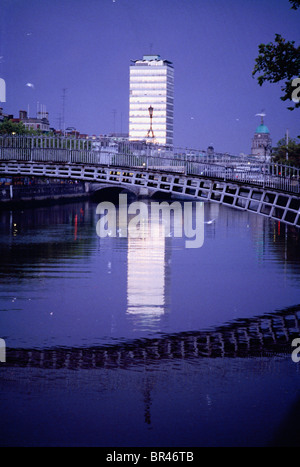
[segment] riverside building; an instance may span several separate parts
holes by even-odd
[[[261,123],[256,129],[254,136],[252,140],[251,155],[257,156],[260,160],[266,162],[270,162],[271,157],[272,141],[268,127],[264,123],[264,118],[265,114],[258,114],[261,118]]]
[[[146,141],[161,145],[173,146],[173,122],[174,100],[174,70],[172,62],[163,59],[158,55],[144,55],[143,59],[132,61],[130,68],[129,130],[129,140],[134,141]]]

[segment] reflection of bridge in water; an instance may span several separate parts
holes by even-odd
[[[120,343],[113,345],[85,347],[58,347],[43,349],[7,349],[7,361],[6,366],[21,367],[36,367],[46,369],[86,369],[109,368],[125,368],[137,365],[149,365],[176,359],[194,361],[199,358],[236,357],[244,358],[251,357],[270,357],[278,355],[291,355],[292,349],[291,344],[292,340],[300,335],[299,321],[300,317],[300,305],[272,313],[247,319],[241,319],[207,331],[184,332],[168,335],[163,335],[157,338],[141,339]]]

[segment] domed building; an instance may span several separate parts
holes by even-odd
[[[261,161],[269,162],[271,158],[272,141],[268,127],[264,123],[264,118],[265,114],[258,114],[261,118],[261,123],[256,129],[255,134],[252,140],[251,155],[257,156]]]

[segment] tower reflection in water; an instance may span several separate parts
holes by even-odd
[[[169,293],[169,276],[168,272],[170,263],[169,255],[170,249],[166,247],[170,238],[165,237],[165,228],[164,224],[156,219],[149,218],[142,223],[139,236],[128,234],[127,295],[127,315],[132,318],[134,326],[145,331],[157,330],[162,316],[166,313],[169,303],[168,297]]]

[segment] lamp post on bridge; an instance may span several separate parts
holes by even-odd
[[[267,152],[270,156],[270,160],[271,160],[272,148],[271,144],[267,143],[269,144],[265,144],[263,145],[264,151],[264,163],[268,162],[267,161]]]
[[[272,146],[268,143],[263,145],[264,153],[263,173],[263,187],[265,187],[266,182],[267,164],[267,152],[270,156],[270,160],[268,162],[269,165],[271,161]]]
[[[151,137],[153,141],[154,143],[155,138],[152,126],[153,114],[153,108],[150,104],[150,107],[148,108],[150,119],[150,129],[149,129],[147,134],[147,138]],[[151,136],[150,135],[151,133]]]

